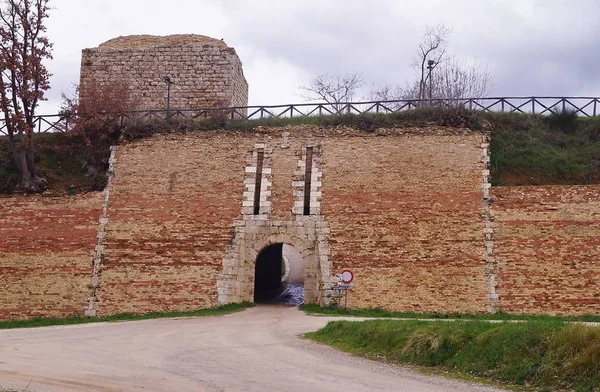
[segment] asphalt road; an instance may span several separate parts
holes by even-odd
[[[440,392],[445,391],[500,391],[493,388],[435,376],[426,376],[402,367],[381,363],[350,355],[299,337],[301,333],[316,330],[325,325],[330,318],[308,316],[294,308],[277,306],[260,306],[227,316],[152,320],[15,330],[0,330],[0,388],[45,392],[66,391],[207,391],[214,392],[250,391],[347,392],[390,391]]]

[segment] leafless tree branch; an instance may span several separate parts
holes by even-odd
[[[302,97],[308,101],[314,101],[319,100],[324,101],[331,105],[338,114],[343,108],[343,103],[352,101],[357,89],[364,85],[364,79],[361,74],[354,73],[348,74],[320,74],[310,80],[309,85],[300,87],[303,92]]]

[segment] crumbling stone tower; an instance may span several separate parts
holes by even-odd
[[[138,35],[114,38],[96,48],[84,49],[82,53],[80,84],[81,88],[80,101],[86,101],[86,87],[93,83],[100,86],[110,85],[115,83],[128,85],[130,97],[137,109],[147,110],[154,109],[165,109],[167,105],[168,86],[170,90],[170,109],[190,109],[241,106],[248,106],[248,84],[244,76],[241,62],[234,49],[226,45],[224,41],[200,35],[182,35],[160,36]]]

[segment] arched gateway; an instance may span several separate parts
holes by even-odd
[[[243,220],[233,222],[234,237],[226,250],[222,265],[222,273],[217,277],[218,300],[220,304],[247,301],[254,302],[254,294],[257,257],[262,250],[273,244],[287,244],[295,248],[300,254],[303,260],[304,272],[304,302],[328,305],[333,288],[337,281],[332,274],[332,264],[329,259],[330,249],[327,241],[329,230],[326,220],[320,213],[321,179],[319,146],[308,143],[303,145],[290,189],[296,198],[293,210],[296,220],[270,221],[271,205],[269,201],[272,171],[270,165],[270,155],[272,151],[263,143],[257,143],[251,151],[244,181],[246,189],[242,206]]]
[[[331,290],[336,283],[336,278],[331,275],[332,266],[328,258],[329,248],[325,239],[325,234],[329,231],[325,222],[263,221],[237,221],[235,228],[235,237],[227,250],[227,255],[223,261],[223,273],[219,275],[217,280],[218,298],[221,304],[246,301],[254,302],[254,294],[257,257],[262,250],[270,245],[286,243],[292,246],[302,255],[304,267],[304,277],[305,303],[312,303],[327,305],[331,296]]]
[[[254,302],[259,303],[273,303],[291,305],[299,305],[303,303],[304,299],[304,261],[302,255],[296,251],[293,247],[287,244],[278,243],[270,245],[261,250],[257,256],[255,268],[254,295]]]

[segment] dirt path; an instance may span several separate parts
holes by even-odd
[[[386,391],[444,392],[449,391],[499,391],[492,388],[436,377],[422,375],[406,369],[352,356],[313,342],[297,338],[297,334],[315,330],[325,325],[328,318],[308,316],[294,308],[271,306],[261,306],[239,313],[217,317],[151,320],[121,323],[103,323],[72,326],[14,330],[0,330],[0,389],[8,387],[44,392],[65,391],[206,391],[222,392],[243,391],[343,391],[347,392]]]

